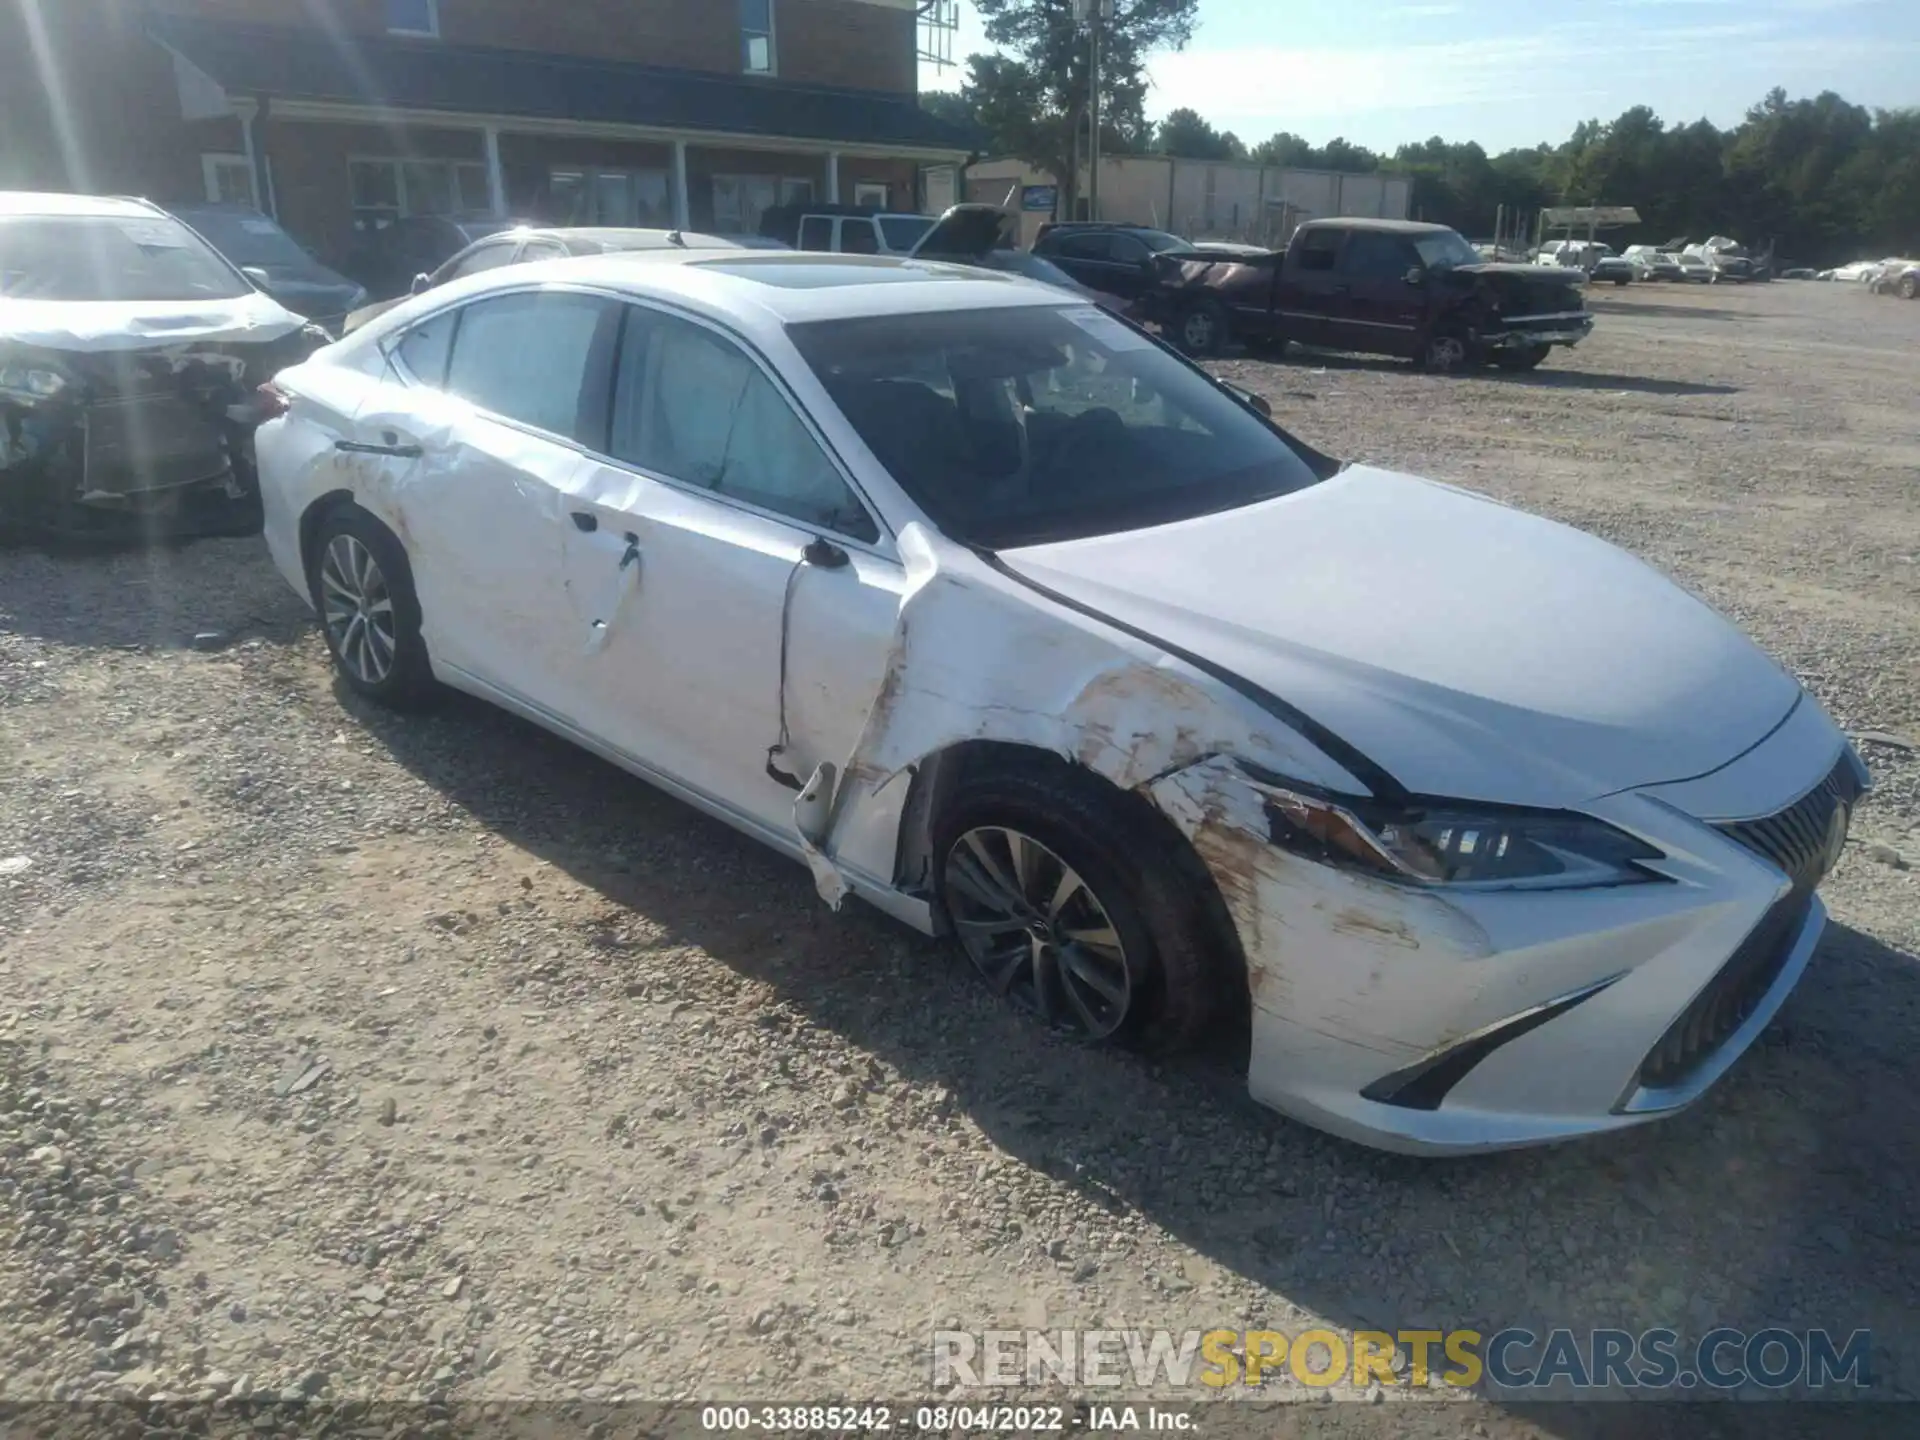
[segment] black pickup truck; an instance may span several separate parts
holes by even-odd
[[[1217,355],[1232,339],[1275,350],[1294,342],[1321,348],[1409,357],[1427,370],[1446,371],[1489,363],[1515,371],[1538,367],[1554,346],[1574,346],[1594,325],[1576,282],[1557,267],[1488,263],[1456,232],[1444,226],[1400,221],[1343,218],[1303,223],[1285,250],[1254,255],[1163,256],[1142,312],[1191,354]]]

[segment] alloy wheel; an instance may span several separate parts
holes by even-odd
[[[945,861],[945,893],[948,910],[963,949],[996,991],[1057,1027],[1095,1041],[1110,1038],[1127,1021],[1134,988],[1124,944],[1109,912],[1084,879],[1043,843],[1014,829],[984,826],[966,832],[954,842]]]
[[[1467,347],[1465,341],[1455,334],[1441,334],[1430,339],[1427,346],[1427,368],[1437,371],[1450,371],[1463,367],[1467,358]]]
[[[319,574],[325,629],[340,661],[361,684],[380,685],[392,672],[397,649],[393,605],[388,583],[370,549],[353,535],[337,533],[326,546]]]
[[[1182,334],[1185,348],[1191,352],[1200,354],[1211,353],[1215,340],[1215,319],[1206,309],[1190,311],[1183,322]]]

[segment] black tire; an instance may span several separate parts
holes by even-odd
[[[1535,345],[1530,347],[1503,349],[1495,352],[1494,362],[1500,369],[1511,372],[1522,372],[1534,370],[1548,357],[1551,347],[1546,345]]]
[[[1458,325],[1449,324],[1439,326],[1422,338],[1415,359],[1416,367],[1428,373],[1440,374],[1461,373],[1476,367],[1479,361],[1479,348],[1468,333]]]
[[[1612,282],[1618,287],[1625,287],[1629,282],[1629,277],[1616,277]]]
[[[1225,309],[1217,302],[1209,299],[1197,302],[1182,312],[1174,325],[1175,339],[1183,352],[1195,358],[1213,358],[1224,352],[1230,339],[1231,324]]]
[[[1124,1016],[1107,1034],[1088,1034],[1075,1022],[1066,1026],[1091,1041],[1161,1055],[1191,1049],[1229,1008],[1238,963],[1228,963],[1232,942],[1222,938],[1230,930],[1210,876],[1164,821],[1135,798],[1113,792],[1099,779],[1050,764],[994,772],[972,782],[945,807],[934,832],[938,900],[950,925],[978,911],[971,895],[955,893],[948,878],[952,857],[970,833],[1008,829],[1037,842],[1080,876],[1118,936],[1129,987]],[[1021,986],[996,986],[1018,1004],[1045,1015],[1047,1007],[1021,995]],[[970,960],[994,983],[983,962],[968,952]],[[956,940],[966,952],[967,943],[955,925]]]
[[[1920,296],[1920,277],[1910,274],[1902,277],[1897,291],[1902,299],[1912,300]]]
[[[353,504],[340,504],[324,515],[315,527],[307,563],[311,595],[337,675],[355,693],[395,710],[418,709],[432,702],[439,695],[421,628],[421,611],[405,549],[391,531],[373,515]],[[375,566],[377,581],[351,578],[363,588],[357,640],[351,622],[344,619],[348,597],[336,582],[362,554]],[[377,624],[383,603],[388,626]],[[385,653],[385,668],[370,662]]]

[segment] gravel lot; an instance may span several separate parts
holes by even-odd
[[[809,1400],[925,1396],[928,1331],[938,1326],[1353,1327],[1871,1327],[1881,1394],[1920,1395],[1920,1061],[1920,384],[1920,308],[1840,285],[1606,290],[1591,343],[1531,377],[1426,378],[1397,363],[1313,357],[1222,364],[1323,449],[1465,483],[1624,543],[1736,616],[1859,734],[1879,786],[1827,891],[1835,922],[1811,973],[1763,1043],[1692,1113],[1633,1134],[1549,1151],[1439,1164],[1394,1159],[1326,1139],[1250,1105],[1226,1064],[1155,1066],[1058,1044],[988,998],[957,956],[866,912],[827,913],[804,872],[560,742],[471,702],[402,723],[333,687],[321,643],[256,541],[219,541],[143,556],[0,551],[0,1344],[4,1399],[286,1393],[330,1398],[679,1397]],[[1476,1402],[1405,1411],[1400,1434],[1586,1435],[1567,1417]]]

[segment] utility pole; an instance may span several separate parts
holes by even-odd
[[[1089,158],[1087,192],[1088,220],[1099,219],[1098,203],[1100,178],[1100,92],[1102,23],[1112,17],[1114,0],[1075,0],[1076,19],[1087,25],[1089,34],[1089,130],[1087,154]]]

